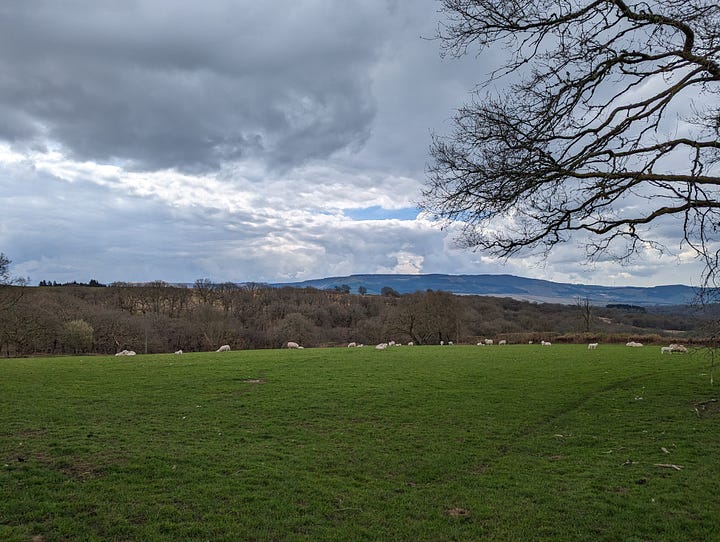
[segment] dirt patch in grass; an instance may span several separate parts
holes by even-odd
[[[693,409],[696,413],[698,417],[703,418],[711,418],[716,417],[720,415],[720,401],[716,398],[712,398],[707,400],[696,403],[693,405]]]
[[[70,478],[78,480],[87,480],[99,478],[104,475],[105,469],[101,467],[85,461],[75,461],[75,462],[59,467],[58,470]]]
[[[486,463],[478,463],[472,468],[472,472],[476,474],[486,474],[490,468],[490,465]]]
[[[463,519],[470,517],[470,511],[466,509],[462,508],[452,508],[445,511],[445,514],[450,517]]]

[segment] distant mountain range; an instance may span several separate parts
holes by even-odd
[[[331,277],[292,283],[281,283],[271,285],[278,287],[288,286],[300,288],[307,287],[328,290],[349,286],[351,293],[357,293],[362,286],[368,294],[380,294],[383,287],[389,287],[401,294],[429,290],[440,290],[460,295],[484,295],[513,298],[526,301],[568,304],[573,304],[579,299],[588,299],[593,305],[624,304],[643,306],[674,305],[690,304],[695,300],[698,289],[683,285],[672,285],[649,287],[613,287],[579,284],[559,283],[504,274],[458,275],[436,274],[410,275],[384,274],[365,274],[340,277]]]

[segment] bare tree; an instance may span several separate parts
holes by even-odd
[[[705,263],[705,281],[713,284],[719,270],[720,180],[720,5],[714,0],[441,0],[445,21],[438,31],[444,54],[459,56],[493,47],[508,59],[477,88],[470,103],[458,110],[450,136],[434,136],[423,208],[437,219],[461,226],[460,243],[504,258],[531,249],[546,255],[552,248],[572,238],[584,244],[590,260],[603,254],[624,261],[649,246],[667,252],[656,227],[673,217],[680,239],[679,248],[690,247]],[[492,91],[503,80],[507,91]]]
[[[0,253],[0,311],[8,310],[15,306],[22,296],[24,292],[24,288],[28,281],[23,278],[11,277],[10,268],[11,261],[4,253]]]
[[[577,297],[575,301],[575,304],[579,311],[583,325],[583,331],[588,334],[591,330],[592,316],[592,306],[588,297],[582,298]]]

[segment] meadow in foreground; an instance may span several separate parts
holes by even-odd
[[[661,356],[657,348],[554,346],[550,348],[527,345],[500,347],[407,347],[388,349],[321,349],[137,356],[133,358],[90,357],[0,360],[0,539],[18,541],[113,540],[713,540],[720,534],[720,408],[717,387],[710,384],[710,360],[702,354]]]

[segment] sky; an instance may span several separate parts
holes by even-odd
[[[283,282],[362,273],[505,273],[564,282],[643,286],[698,283],[701,266],[686,251],[664,256],[648,251],[623,267],[609,260],[585,264],[583,248],[568,242],[544,260],[530,255],[503,261],[456,246],[453,228],[441,229],[416,209],[429,161],[430,135],[449,132],[454,111],[463,105],[491,69],[497,54],[442,59],[435,31],[442,18],[435,0],[276,0],[269,2],[242,0],[4,0],[0,5],[0,249],[12,262],[12,275],[38,281],[144,281],[191,282],[204,277],[216,282]],[[661,232],[671,244],[679,225],[668,223]]]

